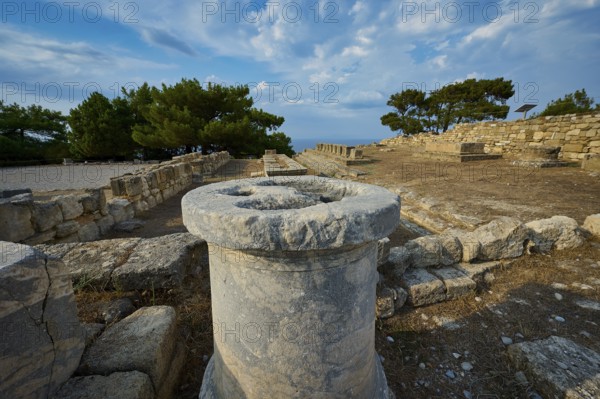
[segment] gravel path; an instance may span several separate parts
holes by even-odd
[[[19,189],[29,188],[33,191],[76,190],[102,187],[110,184],[110,178],[134,172],[149,166],[145,164],[136,164],[114,163],[112,164],[83,164],[30,166],[22,167],[0,168],[0,190]]]

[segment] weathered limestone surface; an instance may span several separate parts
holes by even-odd
[[[202,237],[208,242],[223,246],[234,246],[238,248],[268,250],[288,250],[297,251],[340,247],[377,240],[390,234],[399,222],[399,198],[383,188],[369,185],[312,176],[232,181],[208,186],[187,193],[182,200],[183,222],[191,233]],[[250,222],[252,228],[242,235],[240,229],[248,229]],[[204,203],[210,203],[211,207],[198,207]],[[314,186],[318,186],[320,191],[316,192]]]
[[[438,267],[443,266],[449,266],[461,260],[462,256],[462,247],[460,242],[456,237],[449,235],[444,234],[440,235],[434,235],[422,237],[408,241],[405,245],[406,250],[410,253],[410,267],[423,268],[434,266]]]
[[[592,215],[588,216],[584,222],[583,228],[598,238],[600,238],[600,214],[594,214],[596,215]]]
[[[199,274],[203,266],[208,266],[207,247],[205,242],[187,233],[180,233],[171,235],[142,240],[138,243],[125,263],[115,269],[112,275],[112,285],[126,291],[144,287],[165,288],[181,286],[185,277]]]
[[[76,196],[68,195],[53,197],[52,200],[57,202],[61,210],[65,221],[74,219],[82,215],[84,211],[83,206],[80,201]]]
[[[523,370],[536,389],[545,397],[550,398],[585,399],[594,399],[600,397],[600,354],[577,344],[565,338],[552,336],[548,339],[511,345],[508,349],[509,356],[517,368]]]
[[[215,351],[203,379],[201,398],[329,397],[350,398],[392,398],[379,358],[374,347],[375,305],[377,279],[377,240],[387,236],[396,228],[399,218],[399,198],[383,188],[310,176],[306,177],[244,180],[204,186],[185,195],[182,201],[184,225],[193,233],[206,239],[210,249],[211,285]]]
[[[379,266],[386,264],[389,260],[390,253],[390,249],[391,247],[389,238],[386,237],[378,241],[377,264]]]
[[[580,233],[578,224],[574,219],[564,216],[553,216],[552,218],[533,221],[525,225],[530,231],[530,238],[534,243],[537,251],[544,253],[554,249],[560,250],[576,248],[582,245],[584,240]]]
[[[589,154],[587,155],[586,155],[582,163],[582,169],[592,171],[600,171],[600,154]],[[596,147],[597,150],[600,147]]]
[[[0,373],[1,377],[0,398],[30,398],[47,397],[55,392],[71,375],[78,366],[84,346],[84,335],[77,317],[77,311],[71,282],[62,262],[48,258],[45,254],[28,246],[0,241],[0,327]]]
[[[528,230],[521,222],[516,219],[508,217],[502,217],[493,221],[486,225],[480,227],[473,232],[475,238],[481,244],[477,259],[482,261],[503,259],[519,257],[524,253],[524,244],[528,237]]]
[[[440,279],[423,269],[408,269],[404,274],[402,278],[402,286],[408,293],[408,303],[413,306],[422,306],[444,301],[446,298],[446,291],[444,283]]]
[[[18,242],[36,234],[31,222],[32,213],[29,206],[27,204],[23,204],[22,198],[17,199],[14,197],[0,199],[0,240],[4,240],[14,242]]]
[[[131,252],[140,241],[142,239],[136,238],[130,239],[121,239],[105,240],[88,243],[79,243],[48,245],[38,247],[50,255],[54,255],[64,262],[75,285],[82,288],[92,287],[98,289],[104,289],[110,287],[111,277],[114,269],[122,265],[126,260]]]
[[[392,268],[393,272],[397,277],[401,277],[405,272],[409,266],[410,253],[406,249],[403,245],[402,247],[394,247],[390,249],[390,254],[388,262]]]
[[[112,288],[126,290],[157,288],[171,288],[181,286],[185,277],[198,275],[202,268],[208,266],[208,250],[206,242],[188,233],[178,233],[161,237],[146,239],[134,238],[103,240],[86,243],[48,244],[37,246],[43,251],[62,260],[65,264],[75,285],[80,288],[110,289]]]
[[[442,280],[446,291],[446,300],[455,299],[472,293],[476,288],[476,283],[461,271],[452,267],[437,269],[432,269],[430,272]]]
[[[53,397],[53,399],[105,399],[109,398],[130,399],[151,399],[155,398],[154,389],[151,380],[148,375],[138,371],[130,371],[126,372],[116,372],[106,376],[96,375],[70,378]]]
[[[117,372],[139,371],[150,377],[154,391],[161,394],[156,398],[171,398],[172,392],[163,391],[163,385],[173,386],[172,379],[177,376],[181,368],[181,360],[177,358],[186,355],[176,348],[178,338],[175,309],[167,306],[152,307],[142,308],[126,318],[108,328],[84,353],[78,371],[81,375],[107,375]]]
[[[461,263],[453,267],[462,272],[471,279],[477,283],[481,283],[486,281],[486,276],[503,266],[500,262],[494,261],[496,262],[489,262],[470,264],[472,263]]]

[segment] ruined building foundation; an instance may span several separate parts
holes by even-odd
[[[399,221],[400,202],[398,196],[380,187],[312,176],[241,180],[209,185],[193,190],[182,199],[183,221],[191,233],[202,237],[209,243],[214,341],[214,353],[205,373],[199,398],[369,398],[386,399],[395,397],[388,387],[379,356],[375,351],[375,318],[377,241],[393,232]]]

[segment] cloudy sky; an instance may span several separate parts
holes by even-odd
[[[538,111],[551,100],[584,87],[600,103],[600,0],[528,0],[410,2],[393,0],[197,1],[66,1],[3,1],[1,5],[0,42],[0,72],[2,101],[25,105],[34,103],[67,112],[94,90],[113,98],[122,86],[133,87],[146,81],[153,85],[173,84],[184,77],[206,82],[249,85],[258,107],[285,117],[282,129],[295,140],[319,138],[324,141],[341,142],[347,138],[377,140],[394,134],[378,120],[389,111],[386,102],[390,95],[405,88],[434,89],[447,83],[468,78],[507,78],[515,84],[516,95],[508,102],[513,110],[524,103],[539,103]],[[509,120],[519,116],[511,112]]]

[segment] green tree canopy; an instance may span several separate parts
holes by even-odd
[[[31,105],[27,107],[23,107],[17,104],[6,105],[0,100],[0,164],[14,164],[22,162],[28,162],[37,163],[43,161],[55,161],[68,155],[68,150],[66,142],[66,119],[61,112],[49,110],[38,105]]]
[[[453,83],[431,92],[428,97],[425,92],[414,89],[409,89],[393,94],[387,104],[395,110],[381,117],[381,123],[394,131],[399,131],[408,135],[417,133],[427,130],[436,132],[447,131],[450,126],[459,123],[471,122],[495,119],[504,119],[508,115],[509,107],[505,102],[515,94],[511,80],[505,81],[502,77],[491,80],[484,80],[468,79],[462,82]]]
[[[270,114],[262,110],[253,108],[253,102],[247,86],[224,86],[210,83],[206,89],[195,79],[183,79],[172,86],[162,85],[161,89],[144,85],[137,90],[126,93],[130,106],[134,103],[139,104],[137,108],[145,120],[136,122],[133,128],[133,140],[145,146],[155,148],[185,148],[186,152],[190,152],[199,146],[203,153],[221,150],[226,150],[235,155],[246,154],[259,154],[264,150],[269,132],[274,132],[284,123],[284,118]]]
[[[71,151],[76,157],[104,159],[116,157],[131,157],[136,144],[131,137],[131,131],[134,121],[133,113],[127,100],[119,97],[110,100],[100,93],[94,92],[77,107],[71,110],[68,120],[71,130],[68,135]]]
[[[21,140],[25,138],[26,133],[34,134],[52,139],[58,136],[64,136],[66,129],[66,118],[58,111],[53,111],[42,107],[38,105],[31,105],[26,108],[15,103],[11,105],[6,105],[0,100],[0,134],[8,138]]]
[[[534,115],[534,117],[539,116],[550,116],[585,113],[600,109],[600,104],[593,107],[594,102],[593,98],[589,98],[584,88],[581,90],[577,90],[573,93],[566,94],[563,98],[551,101],[539,115]]]

